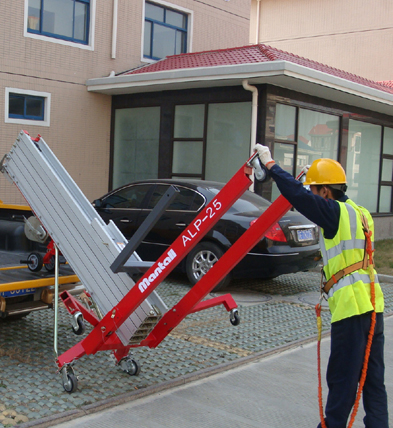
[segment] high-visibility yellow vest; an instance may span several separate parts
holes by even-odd
[[[325,277],[328,281],[334,274],[351,265],[363,260],[365,249],[365,236],[363,231],[361,217],[358,209],[362,210],[367,219],[369,228],[372,232],[372,242],[374,233],[374,223],[370,214],[365,208],[358,206],[349,199],[345,202],[339,202],[340,212],[339,227],[337,233],[333,239],[327,239],[323,237],[323,229],[321,229],[320,243],[323,260]],[[328,303],[332,316],[331,323],[350,317],[366,313],[373,310],[370,291],[370,279],[368,270],[360,269],[350,274],[345,276],[332,286],[328,293]],[[384,308],[383,294],[375,271],[376,312],[383,312]]]

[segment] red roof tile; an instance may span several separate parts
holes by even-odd
[[[387,81],[378,81],[378,83],[379,83],[390,88],[393,88],[393,81],[391,80]]]
[[[393,82],[376,82],[329,66],[312,60],[289,53],[263,44],[224,49],[184,54],[170,56],[156,62],[121,74],[126,75],[174,70],[203,67],[212,67],[226,65],[249,64],[273,61],[286,61],[319,71],[376,89],[393,94]]]

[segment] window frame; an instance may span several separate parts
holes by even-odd
[[[382,125],[381,138],[381,150],[380,161],[379,178],[378,197],[377,206],[378,214],[393,214],[393,170],[392,173],[391,180],[382,180],[382,175],[383,163],[384,159],[393,161],[393,154],[385,154],[384,151],[385,132],[385,128],[393,128],[390,126]],[[380,200],[382,187],[390,187],[391,199],[390,212],[380,211]]]
[[[9,123],[27,125],[50,126],[50,114],[51,98],[51,94],[47,92],[43,92],[6,87],[5,90],[5,123]],[[9,108],[10,94],[18,94],[22,96],[29,97],[35,97],[44,99],[44,104],[43,108],[44,110],[42,119],[34,119],[27,117],[10,117]]]
[[[96,0],[73,0],[75,5],[75,1],[80,3],[84,3],[89,5],[88,11],[87,24],[86,26],[87,30],[87,41],[85,42],[75,39],[70,38],[63,36],[50,33],[45,33],[37,31],[33,31],[28,29],[28,18],[29,0],[25,0],[24,33],[24,37],[27,37],[69,46],[76,47],[82,49],[90,50],[94,50],[94,43],[95,21],[96,4]]]
[[[143,4],[142,23],[141,46],[141,62],[153,63],[163,58],[148,57],[144,55],[145,30],[146,16],[146,2],[162,7],[165,10],[172,10],[179,13],[186,15],[187,19],[187,26],[186,30],[182,30],[186,33],[185,49],[186,49],[185,53],[189,53],[193,51],[191,50],[192,42],[193,15],[193,11],[171,3],[165,1],[159,0],[144,0]],[[180,28],[167,24],[161,22],[148,19],[150,23],[151,22],[156,22],[169,28],[176,28],[177,30],[181,30]]]
[[[299,111],[302,109],[324,113],[339,117],[338,150],[338,161],[344,166],[347,161],[347,141],[345,141],[350,120],[381,126],[381,140],[376,143],[381,147],[378,179],[377,198],[377,206],[376,211],[371,212],[373,216],[381,217],[393,215],[393,176],[391,181],[382,181],[382,165],[384,159],[393,160],[393,154],[387,154],[383,153],[383,145],[385,128],[393,128],[393,125],[382,120],[377,120],[370,116],[351,113],[345,110],[301,102],[295,99],[290,99],[282,97],[273,97],[268,100],[268,107],[274,107],[274,115],[267,117],[267,124],[271,124],[273,130],[265,143],[272,146],[272,154],[274,159],[274,144],[278,143],[292,145],[295,147],[294,156],[293,175],[296,176],[295,171],[298,155]],[[275,136],[275,126],[272,126],[275,123],[276,105],[281,104],[296,108],[295,123],[295,134],[294,141],[284,140],[280,139]],[[380,193],[383,186],[391,188],[391,212],[380,211]],[[267,192],[263,196],[270,200],[271,198],[271,193]]]

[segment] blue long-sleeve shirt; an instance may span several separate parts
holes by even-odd
[[[334,200],[325,198],[315,195],[304,187],[302,183],[294,179],[294,178],[275,163],[270,170],[270,174],[276,183],[281,193],[293,206],[298,211],[310,220],[319,226],[324,229],[324,238],[331,239],[336,235],[339,226],[340,210],[338,202]],[[344,202],[349,198],[345,195],[338,201]]]

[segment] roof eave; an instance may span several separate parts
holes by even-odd
[[[388,114],[393,104],[393,94],[326,73],[286,61],[271,61],[260,63],[191,68],[154,72],[133,74],[110,77],[89,79],[86,83],[88,91],[113,95],[186,89],[191,88],[200,88],[216,86],[229,86],[240,85],[242,80],[248,79],[250,84],[257,84],[268,83],[275,85],[348,104],[354,105]]]

